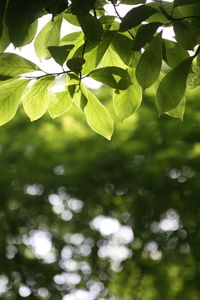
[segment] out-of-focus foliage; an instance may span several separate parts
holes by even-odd
[[[2,96],[0,92],[0,125],[4,124],[14,117],[20,104],[23,103],[24,111],[32,121],[42,117],[47,111],[53,119],[57,117],[76,106],[81,110],[88,124],[92,130],[110,140],[114,130],[113,120],[106,103],[102,103],[84,84],[83,78],[94,79],[112,88],[113,107],[119,117],[123,120],[133,115],[142,102],[143,95],[149,87],[154,88],[156,93],[156,102],[159,114],[167,113],[169,115],[182,119],[185,109],[184,97],[187,90],[198,87],[200,80],[199,73],[200,29],[200,0],[174,0],[170,1],[158,0],[47,0],[36,0],[31,2],[24,0],[0,0],[0,87],[8,91]],[[8,46],[12,45],[17,48],[21,48],[31,43],[35,53],[40,60],[46,60],[53,59],[59,69],[51,74],[31,62],[16,54],[8,53]],[[51,90],[60,74],[65,82],[64,93],[58,96]],[[52,19],[37,32],[39,18],[50,13]],[[20,82],[23,77],[30,79],[30,84],[21,86]],[[66,30],[68,25],[75,25],[76,29],[70,33]],[[120,14],[125,3],[127,8],[125,15]],[[34,99],[36,95],[39,100]]]
[[[5,300],[25,299],[80,300],[88,299],[161,300],[198,300],[200,293],[200,206],[199,202],[200,152],[200,131],[199,122],[200,118],[199,89],[195,94],[186,98],[189,103],[184,121],[164,116],[160,118],[155,117],[157,111],[153,108],[155,99],[149,96],[145,97],[143,106],[138,113],[121,124],[117,123],[113,140],[109,142],[89,131],[80,113],[75,110],[71,113],[53,121],[46,117],[31,125],[21,112],[15,120],[2,127],[0,134],[0,197],[1,201],[0,218],[0,299]],[[96,92],[102,103],[108,101],[110,91],[104,88],[103,92]]]

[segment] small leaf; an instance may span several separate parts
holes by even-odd
[[[55,46],[59,45],[60,37],[60,30],[62,22],[62,20],[60,17],[56,17],[53,21],[48,22],[42,29],[37,36],[34,42],[34,46],[35,50],[36,53],[39,58],[43,58],[47,59],[50,58],[50,54],[48,50],[48,47],[51,46]]]
[[[84,111],[86,118],[88,124],[91,128],[93,130],[99,134],[110,140],[113,132],[113,121],[109,112],[106,108],[97,98],[91,91],[85,88],[82,89],[83,94],[87,100],[87,104],[85,106]]]
[[[48,108],[50,100],[50,94],[49,90],[53,82],[54,78],[55,77],[48,75],[50,76],[46,76],[42,77],[36,81],[35,82],[28,90],[25,94],[23,98],[23,104],[25,113],[28,115],[32,122],[33,121],[39,119],[40,117],[44,115]]]
[[[15,80],[11,79],[11,80],[4,81],[0,86],[0,125],[2,125],[6,123],[12,119],[15,115],[19,105],[20,104],[22,95],[30,80],[26,79],[20,80]]]
[[[73,72],[77,74],[79,74],[81,72],[82,66],[85,62],[85,59],[81,57],[75,57],[67,61],[67,67]]]
[[[172,117],[179,118],[177,119],[183,120],[183,118],[185,111],[185,97],[184,97],[176,108],[174,108],[174,109],[167,112],[165,113],[171,116]]]
[[[56,62],[62,66],[66,60],[68,55],[69,55],[69,53],[74,46],[75,45],[66,45],[62,46],[49,46],[48,49],[50,53]]]
[[[70,12],[66,12],[63,16],[66,21],[75,26],[80,27],[80,25],[76,16]]]
[[[88,13],[89,14],[82,15],[78,15],[77,17],[81,27],[84,33],[87,40],[90,41],[100,41],[103,35],[103,27],[100,21],[95,18],[95,17]]]
[[[142,100],[142,89],[136,81],[134,71],[132,71],[131,74],[131,79],[133,83],[125,90],[119,91],[115,91],[113,95],[113,100],[114,108],[116,113],[120,119],[121,120],[123,120],[131,116],[137,109],[140,105]]]
[[[123,17],[122,22],[120,25],[120,31],[123,32],[128,30],[134,27],[139,25],[149,17],[154,14],[158,12],[158,10],[152,7],[144,5],[142,5],[132,9]]]
[[[159,112],[160,113],[167,112],[177,107],[181,101],[184,95],[186,87],[186,83],[189,71],[190,71],[192,61],[193,57],[190,57],[185,60],[179,64],[166,75],[162,80],[159,85],[156,96],[156,102]]]
[[[119,90],[127,89],[128,87],[131,83],[130,77],[127,71],[121,68],[117,67],[111,67],[107,66],[109,67],[101,68],[97,69],[91,72],[88,76],[92,77],[94,79],[112,87],[116,89],[121,89]]]
[[[153,23],[146,24],[142,24],[139,28],[137,32],[134,40],[133,49],[135,51],[139,51],[145,46],[147,42],[149,42],[155,33],[157,29],[158,29],[160,25],[161,27],[161,23],[157,22],[151,22]]]
[[[149,46],[142,54],[139,60],[138,64],[136,68],[136,77],[139,83],[143,88],[147,88],[153,84],[158,78],[160,73],[162,62],[162,40],[161,33],[158,33],[152,40]]]
[[[39,67],[30,61],[16,54],[10,53],[0,53],[0,75],[13,77],[22,74],[32,72],[39,70],[40,70]]]
[[[175,37],[178,43],[185,49],[187,49],[192,50],[196,44],[197,36],[192,24],[186,21],[182,21],[180,22],[174,22],[173,27],[175,33]]]
[[[66,90],[55,94],[48,109],[49,112],[51,117],[54,118],[61,116],[63,114],[71,108],[73,103],[72,100],[72,99],[69,94],[68,90]]]

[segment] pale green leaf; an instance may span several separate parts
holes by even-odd
[[[20,80],[15,80],[11,79],[11,80],[4,81],[4,82],[0,84],[0,125],[2,125],[6,123],[12,119],[15,115],[19,105],[20,104],[22,95],[30,80],[26,79]]]
[[[43,28],[39,33],[36,38],[34,44],[35,51],[38,57],[47,59],[51,57],[50,52],[49,54],[48,47],[51,46],[57,46],[59,45],[60,37],[60,30],[62,22],[62,19],[59,17],[53,19],[53,21],[49,21]]]
[[[0,75],[13,77],[18,75],[35,71],[40,70],[39,67],[30,61],[16,54],[10,53],[0,53]]]
[[[54,94],[54,98],[53,96],[52,99],[48,109],[49,112],[51,117],[54,118],[55,118],[62,115],[63,114],[71,108],[73,103],[72,100],[72,99],[69,94],[68,90],[67,90]]]
[[[174,108],[174,109],[167,112],[165,113],[171,116],[172,117],[179,118],[177,119],[183,120],[183,118],[185,111],[185,97],[184,97],[176,108]]]
[[[130,75],[131,75],[131,80],[133,83],[125,90],[116,90],[113,95],[113,100],[114,108],[116,113],[120,119],[121,120],[123,120],[131,116],[137,109],[140,105],[142,100],[142,89],[135,79],[135,75],[133,70]]]
[[[44,115],[48,108],[50,102],[50,98],[52,97],[50,94],[50,88],[53,83],[54,77],[49,75],[50,76],[46,76],[42,77],[36,81],[34,83],[28,90],[25,94],[23,98],[23,104],[25,113],[28,115],[32,122],[33,121],[38,119],[43,115]]]
[[[91,128],[93,130],[99,134],[110,140],[113,132],[113,121],[111,116],[109,112],[106,108],[97,98],[91,91],[85,88],[82,89],[83,94],[87,100],[87,104],[85,106],[84,111],[86,118],[88,124]]]

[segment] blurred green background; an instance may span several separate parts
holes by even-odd
[[[152,96],[144,97],[143,104],[136,115],[121,123],[115,118],[115,132],[111,142],[92,132],[88,127],[81,113],[77,109],[53,121],[46,116],[32,124],[22,112],[11,122],[0,129],[0,263],[0,299],[7,300],[23,299],[82,300],[119,300],[196,300],[200,299],[200,152],[200,88],[188,94],[184,121],[166,116],[158,117]],[[97,93],[102,102],[109,106],[112,113],[109,90],[103,86]]]

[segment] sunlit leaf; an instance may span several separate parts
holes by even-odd
[[[60,30],[62,22],[62,20],[59,16],[52,21],[49,21],[42,29],[37,36],[34,42],[35,53],[36,53],[38,57],[43,58],[50,58],[51,55],[50,54],[48,50],[48,47],[51,46],[55,46],[59,45],[60,37]]]
[[[18,75],[35,71],[40,70],[40,68],[30,61],[16,54],[12,53],[0,53],[0,75],[9,76],[13,77]]]
[[[82,89],[83,94],[87,100],[87,104],[85,106],[84,111],[86,118],[88,124],[91,128],[93,130],[99,134],[110,140],[113,132],[113,121],[111,116],[109,112],[106,108],[97,98],[91,91],[85,88]]]
[[[122,34],[118,33],[116,33],[112,41],[112,46],[113,48],[117,53],[122,60],[126,65],[129,65],[133,57],[133,40],[129,38]]]
[[[49,106],[48,110],[52,118],[55,118],[62,115],[63,114],[71,108],[73,103],[72,100],[72,99],[69,94],[68,90],[67,90],[54,94],[54,97],[52,97],[51,102]]]
[[[0,125],[2,125],[6,123],[12,119],[15,115],[19,105],[20,104],[22,95],[28,84],[30,80],[26,79],[20,80],[15,80],[11,79],[13,80],[7,80],[0,84]]]
[[[177,107],[165,113],[171,116],[172,117],[179,118],[177,119],[183,120],[183,118],[185,111],[185,96],[181,101]]]
[[[55,77],[48,75],[50,76],[46,76],[42,77],[34,82],[34,83],[28,90],[25,94],[23,98],[23,104],[25,113],[28,115],[32,122],[33,121],[39,119],[40,117],[44,115],[48,108],[50,101],[51,96],[50,95],[50,90],[49,90],[53,82],[54,78]]]

